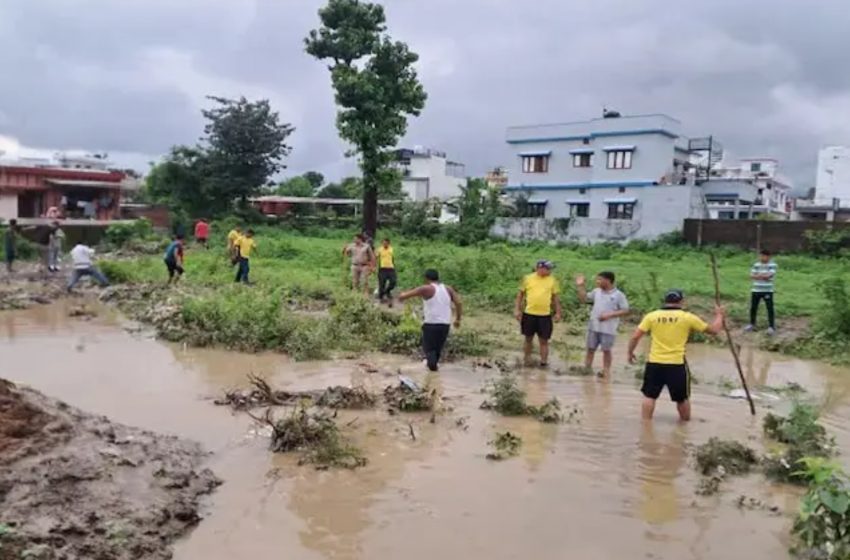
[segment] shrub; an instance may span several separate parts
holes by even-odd
[[[797,540],[793,550],[802,557],[832,560],[845,560],[850,558],[850,480],[839,464],[820,458],[807,457],[801,460],[801,476],[810,481],[808,492],[802,499],[799,512],[792,528],[792,533]]]
[[[116,223],[109,226],[105,233],[105,240],[110,244],[117,247],[123,246],[133,239],[146,239],[152,236],[153,232],[153,227],[149,220],[142,218],[129,223]]]
[[[841,255],[843,250],[850,247],[850,230],[828,230],[808,230],[804,232],[807,248],[811,254],[824,257]]]
[[[826,303],[815,321],[815,331],[829,340],[837,340],[845,343],[850,334],[850,294],[844,277],[836,275],[820,282],[820,288]]]

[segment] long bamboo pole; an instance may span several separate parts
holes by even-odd
[[[724,316],[723,321],[723,327],[728,343],[731,352],[744,390],[748,401],[750,410],[752,415],[756,414],[754,403],[749,390],[742,368],[737,348],[733,340]],[[715,255],[710,252],[710,260],[713,272],[715,292],[715,304],[720,307],[720,290],[718,270]]]

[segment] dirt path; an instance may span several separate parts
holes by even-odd
[[[172,558],[171,543],[199,521],[198,498],[211,491],[220,483],[210,470],[198,468],[206,455],[197,444],[110,422],[107,418],[90,415],[29,389],[20,388],[0,378],[0,560],[41,559],[45,560],[81,558],[118,560],[139,558],[160,559]]]

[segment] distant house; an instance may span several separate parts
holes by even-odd
[[[445,153],[434,150],[418,147],[411,149],[400,149],[396,151],[395,168],[401,172],[402,178],[402,189],[408,199],[417,202],[434,199],[446,201],[461,196],[461,187],[466,184],[465,168],[464,164],[448,160]]]
[[[701,184],[703,190],[710,219],[752,219],[770,216],[774,218],[787,219],[791,216],[792,204],[790,193],[792,186],[791,181],[780,173],[778,161],[772,158],[745,158],[737,164],[728,166],[721,162],[711,170],[709,179]]]
[[[665,233],[681,229],[684,218],[703,217],[705,211],[701,190],[695,183],[693,174],[688,174],[690,154],[688,140],[683,136],[680,121],[663,114],[621,116],[615,112],[606,112],[603,117],[584,121],[508,128],[506,140],[514,154],[508,169],[510,180],[505,190],[514,197],[523,197],[527,216],[549,219],[569,219],[568,232],[561,231],[569,239],[584,241],[604,240],[651,239]],[[494,231],[497,235],[518,236],[516,231]]]
[[[28,161],[0,162],[0,219],[7,220],[15,218],[48,218],[59,217],[68,219],[113,220],[119,218],[122,192],[138,188],[138,182],[120,171],[107,170],[105,160],[90,158],[63,159],[56,164],[48,161]]]

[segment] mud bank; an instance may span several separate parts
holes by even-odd
[[[90,415],[29,389],[18,387],[0,378],[0,560],[38,559],[49,560],[85,558],[119,560],[135,558],[164,559],[172,557],[171,544],[199,521],[199,497],[209,493],[220,483],[210,470],[199,468],[206,455],[197,444],[110,422],[107,418]]]

